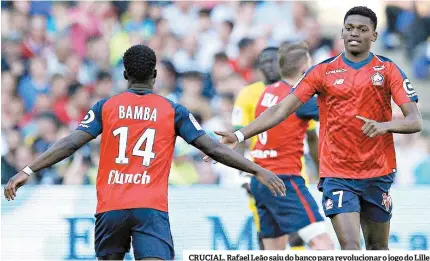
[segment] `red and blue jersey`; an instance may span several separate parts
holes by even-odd
[[[417,95],[407,77],[399,67],[387,58],[370,53],[369,57],[364,61],[356,63],[348,60],[343,53],[311,68],[306,72],[294,87],[292,91],[301,101],[305,102],[317,93],[320,113],[319,157],[320,165],[320,177],[328,177],[358,179],[367,179],[387,175],[396,171],[396,163],[393,137],[391,133],[371,138],[363,134],[362,127],[364,123],[355,117],[358,115],[379,122],[387,122],[392,120],[391,99],[400,106],[406,103],[419,101]]]
[[[163,97],[149,92],[141,92],[130,90],[107,99],[104,99],[95,104],[82,121],[77,129],[88,133],[95,137],[101,134],[100,159],[96,184],[98,204],[96,213],[114,210],[137,208],[150,208],[168,212],[168,180],[174,149],[176,137],[181,136],[186,142],[190,143],[205,133],[193,116],[186,108]]]
[[[284,174],[301,175],[302,165],[301,157],[303,156],[303,151],[304,145],[303,141],[308,128],[309,119],[318,119],[318,108],[315,96],[298,109],[295,113],[291,115],[285,120],[276,126],[258,135],[258,140],[252,149],[251,154],[257,164],[277,174]],[[255,117],[260,116],[265,110],[278,103],[290,93],[292,86],[283,81],[279,81],[266,87],[261,95],[256,108]]]

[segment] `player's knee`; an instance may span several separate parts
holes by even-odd
[[[369,244],[366,247],[367,250],[389,250],[388,246],[388,242],[373,242]]]
[[[334,250],[334,244],[333,242],[327,233],[323,233],[313,238],[309,243],[310,248],[314,250]]]
[[[355,239],[349,238],[347,238],[343,240],[339,240],[341,247],[342,250],[361,250],[361,248],[360,241]]]
[[[290,247],[299,247],[304,245],[304,242],[300,236],[296,233],[291,233],[293,234],[290,234],[288,239]]]

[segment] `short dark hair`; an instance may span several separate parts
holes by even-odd
[[[307,44],[303,42],[298,42],[296,43],[286,43],[281,45],[278,51],[278,61],[280,70],[280,74],[284,77],[291,77],[297,74],[299,69],[303,65],[303,61],[307,58],[309,51]]]
[[[358,6],[351,8],[345,15],[344,20],[344,24],[348,16],[353,15],[358,15],[370,18],[370,19],[374,26],[374,30],[376,30],[377,26],[377,17],[375,13],[369,8],[365,6]]]
[[[105,71],[100,71],[98,72],[96,77],[97,81],[106,80],[110,80],[112,79],[112,75],[109,72]]]
[[[243,50],[242,49],[247,47],[253,44],[254,44],[255,41],[253,39],[249,38],[244,38],[239,41],[238,46],[239,50]]]
[[[200,72],[196,71],[184,71],[182,75],[182,79],[186,79],[193,80],[203,81],[202,74]]]
[[[276,52],[280,49],[278,47],[274,46],[270,46],[265,48],[260,52],[258,59],[259,60],[264,53],[270,51]]]
[[[80,83],[78,82],[73,82],[75,83],[70,84],[68,88],[68,96],[74,96],[77,92],[83,88],[85,87]]]
[[[140,45],[135,45],[126,50],[123,57],[123,61],[124,67],[128,77],[138,81],[145,81],[153,77],[156,64],[156,56],[153,50],[147,46],[139,44]]]

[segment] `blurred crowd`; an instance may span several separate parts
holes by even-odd
[[[383,31],[382,38],[384,46],[387,50],[398,49],[402,47],[405,51],[405,56],[412,64],[414,77],[421,79],[430,79],[430,4],[426,1],[419,2],[417,1],[393,1],[387,3],[385,10],[387,25],[386,30]]]
[[[123,78],[122,56],[125,50],[132,45],[141,43],[150,46],[156,53],[158,74],[154,91],[184,105],[190,110],[208,133],[216,138],[212,131],[231,129],[230,117],[235,97],[241,89],[248,84],[263,79],[255,63],[260,50],[268,46],[275,46],[282,42],[304,40],[308,43],[315,64],[344,50],[339,34],[328,37],[322,34],[322,26],[318,21],[318,11],[314,10],[311,2],[279,2],[259,1],[227,2],[215,1],[193,2],[144,1],[134,2],[109,2],[17,1],[7,2],[1,1],[1,30],[2,43],[1,58],[1,72],[2,158],[1,179],[3,184],[14,174],[28,164],[55,142],[77,127],[89,108],[99,100],[125,90],[127,86]],[[178,137],[169,181],[171,185],[212,184],[230,185],[241,181],[238,172],[222,165],[203,162],[201,153]],[[98,139],[81,149],[72,157],[34,175],[31,182],[35,184],[95,184],[99,156]],[[430,139],[419,135],[398,138],[400,152],[407,156],[401,159],[399,163],[408,165],[405,181],[398,181],[404,184],[430,184]],[[427,21],[429,12],[418,12],[406,8],[392,5],[402,10],[388,25],[383,42],[387,49],[400,48],[395,39],[408,38],[401,26],[402,12],[412,13]],[[413,51],[419,58],[421,45],[426,45],[425,59],[429,60],[430,54],[427,38],[421,36],[421,42],[414,42]],[[412,139],[419,145],[413,147],[414,161],[410,161]],[[423,25],[423,32],[428,30],[430,26]]]

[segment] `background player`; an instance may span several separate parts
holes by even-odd
[[[273,197],[256,179],[252,178],[251,185],[251,192],[255,198],[260,223],[261,235],[263,239],[264,249],[273,250],[284,250],[288,239],[288,235],[297,231],[300,237],[313,249],[334,249],[333,244],[325,230],[324,219],[319,213],[317,204],[308,190],[301,174],[304,145],[303,143],[310,118],[318,120],[318,109],[315,97],[301,107],[295,114],[290,116],[279,125],[258,135],[258,139],[250,154],[256,163],[274,172],[283,180],[288,192],[287,196],[279,200]],[[280,101],[289,94],[292,86],[310,66],[311,59],[306,45],[301,43],[285,44],[281,46],[278,52],[279,66],[282,80],[267,86],[260,97],[257,104],[255,116],[257,117],[266,110]]]
[[[342,35],[346,51],[311,68],[301,78],[293,89],[294,93],[289,95],[280,103],[270,108],[252,123],[235,133],[220,133],[223,137],[222,142],[234,145],[238,142],[263,132],[277,125],[294,112],[317,92],[320,109],[320,142],[319,146],[320,168],[320,188],[323,192],[323,204],[325,213],[331,220],[342,249],[360,249],[360,223],[362,229],[367,249],[377,250],[388,249],[388,240],[392,206],[392,201],[389,192],[396,170],[395,150],[392,133],[414,133],[422,130],[422,119],[416,103],[419,99],[406,76],[390,59],[370,53],[371,43],[377,40],[377,18],[374,12],[366,7],[354,7],[345,14]],[[391,97],[402,110],[404,118],[392,121]]]
[[[246,86],[241,90],[236,98],[232,114],[232,125],[235,130],[237,130],[247,125],[255,119],[255,111],[258,100],[266,85],[272,84],[280,79],[279,71],[277,61],[277,47],[268,47],[262,50],[258,58],[258,66],[264,78],[264,81],[259,81]],[[249,197],[249,207],[253,214],[255,227],[256,227],[258,241],[260,249],[264,249],[262,239],[260,235],[260,224],[254,197],[251,194],[249,181],[243,184],[243,185]],[[253,148],[257,140],[257,137],[252,137],[249,141],[249,152]],[[239,146],[236,150],[245,155],[247,154],[245,143],[243,146]],[[206,156],[206,160],[210,159]]]
[[[156,77],[156,56],[151,48],[141,45],[137,45],[128,49],[124,55],[124,78],[128,81],[129,87],[128,91],[96,103],[75,131],[53,145],[34,162],[10,179],[5,188],[5,196],[8,200],[16,198],[16,190],[25,183],[31,174],[54,164],[71,155],[79,148],[102,133],[100,160],[96,189],[98,201],[95,228],[95,246],[96,254],[99,259],[123,259],[132,241],[135,259],[173,259],[174,253],[168,214],[167,197],[168,179],[176,137],[178,135],[194,146],[225,164],[255,175],[275,193],[284,194],[285,188],[281,180],[271,173],[207,136],[189,111],[183,106],[176,104],[165,98],[151,93]]]
[[[233,111],[232,120],[233,129],[237,130],[251,123],[255,118],[255,113],[258,101],[266,86],[274,83],[280,80],[280,75],[278,63],[278,47],[268,47],[262,50],[258,58],[258,66],[264,78],[264,81],[255,82],[243,88],[239,93],[236,99]],[[316,121],[310,120],[307,135],[307,139],[311,154],[316,166],[318,166],[317,151],[318,138],[315,130],[316,126]],[[264,248],[260,234],[260,223],[254,198],[251,193],[249,182],[242,185],[246,190],[250,199],[249,207],[253,214],[254,218],[254,223],[256,227],[260,250]],[[291,249],[296,250],[304,249],[304,241],[295,233],[291,233],[288,238]],[[249,151],[253,150],[258,138],[256,136],[249,139]],[[244,145],[237,148],[244,154],[246,154]],[[303,163],[302,175],[306,178],[306,172],[305,165]],[[302,157],[302,164],[304,161],[304,157]]]

